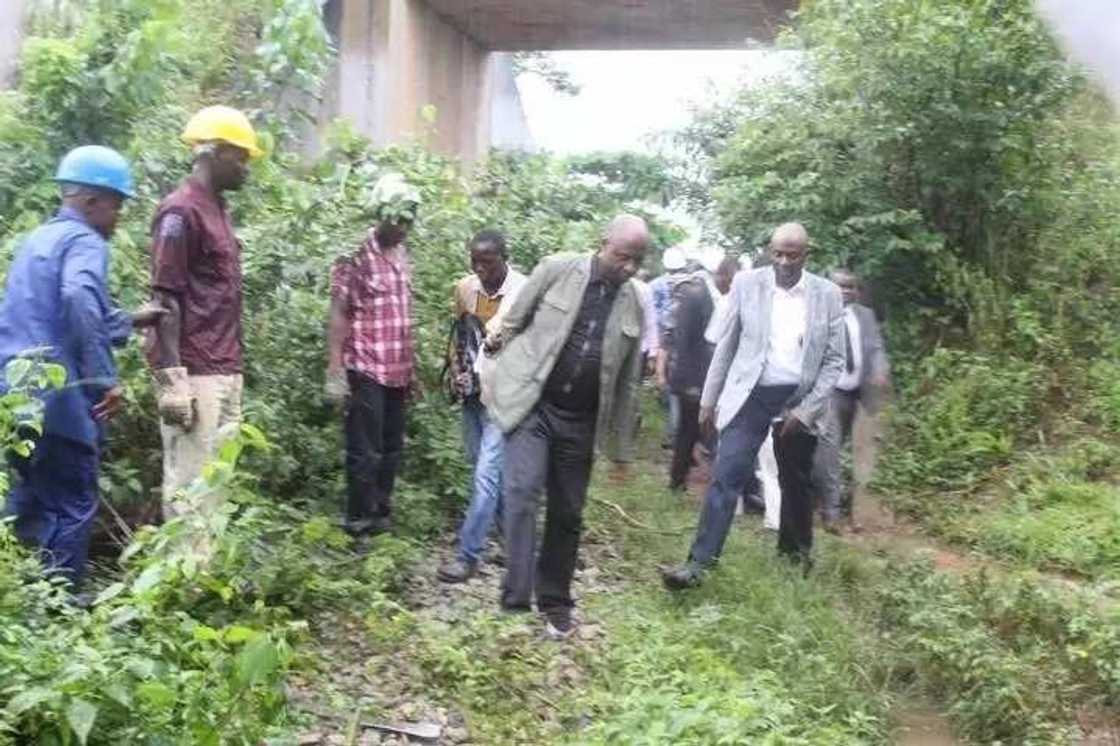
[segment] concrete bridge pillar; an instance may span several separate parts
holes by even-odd
[[[471,160],[483,155],[490,141],[492,84],[495,60],[493,55],[431,10],[424,0],[334,0],[328,6],[327,18],[338,45],[338,64],[324,104],[324,121],[337,116],[346,117],[378,145],[416,138],[426,138],[435,149]],[[434,112],[434,121],[425,120],[424,111]]]
[[[20,55],[24,16],[28,5],[28,0],[0,0],[0,89],[7,88],[12,84]]]

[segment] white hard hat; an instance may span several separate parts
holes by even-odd
[[[662,258],[662,265],[668,271],[676,271],[684,268],[687,262],[683,252],[678,247],[671,247],[664,252]]]
[[[705,249],[700,253],[699,260],[702,267],[710,273],[716,273],[724,260],[725,256],[725,252],[716,248],[710,247]]]

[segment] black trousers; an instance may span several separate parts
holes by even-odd
[[[504,458],[503,489],[506,571],[502,586],[501,605],[510,609],[530,609],[535,587],[538,610],[574,606],[570,591],[582,527],[582,513],[592,470],[596,413],[573,413],[543,401],[507,436]],[[541,490],[547,495],[543,539],[538,558],[536,554],[536,520]]]
[[[700,440],[701,436],[699,421],[700,398],[683,394],[678,394],[680,416],[675,435],[673,455],[670,470],[670,488],[680,488],[685,485],[692,462],[693,449]]]
[[[347,521],[354,522],[389,516],[391,512],[391,496],[402,455],[404,431],[405,388],[386,387],[357,372],[349,371],[348,378],[351,394],[345,424],[347,487]]]
[[[813,487],[812,472],[817,436],[801,428],[786,437],[779,437],[780,425],[775,425],[774,442],[775,455],[778,465],[778,477],[782,496],[778,548],[779,553],[795,560],[809,558],[813,541]]]

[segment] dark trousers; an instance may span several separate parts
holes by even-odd
[[[690,559],[701,564],[709,564],[720,556],[734,517],[736,505],[755,466],[758,452],[775,417],[782,413],[796,386],[758,386],[752,392],[743,407],[721,433],[712,481],[706,493],[696,534],[690,553]],[[776,429],[774,441],[782,494],[782,507],[779,552],[807,553],[811,547],[812,535],[810,486],[809,481],[815,437],[804,430],[786,438],[779,438]]]
[[[802,428],[793,433],[780,438],[776,429],[774,433],[774,443],[775,457],[778,464],[778,478],[782,496],[778,548],[779,553],[796,560],[808,559],[812,549],[813,507],[813,491],[812,467],[818,437]]]
[[[389,516],[391,512],[391,496],[401,460],[404,432],[404,406],[407,389],[386,387],[359,373],[348,371],[348,377],[351,394],[345,425],[347,480],[348,491],[347,506],[347,520],[351,523]]]
[[[530,609],[535,586],[538,610],[573,606],[570,589],[575,567],[582,524],[582,513],[592,470],[596,413],[572,413],[543,401],[507,436],[504,459],[503,491],[506,567],[501,599],[502,606],[511,609]],[[546,511],[542,545],[536,558],[536,519],[541,491],[546,492]]]
[[[850,441],[860,399],[858,391],[846,391],[837,389],[832,392],[829,410],[823,421],[822,430],[814,460],[813,479],[822,503],[821,508],[826,520],[834,521],[852,516],[852,492],[844,486],[841,452]]]
[[[84,574],[93,526],[100,504],[98,488],[99,454],[93,446],[48,434],[38,438],[30,458],[14,456],[10,459],[17,477],[8,497],[7,512],[15,517],[14,530],[20,540],[41,550],[44,566],[68,579],[75,587],[79,585]]]
[[[679,420],[675,434],[673,454],[670,470],[670,488],[679,488],[685,485],[692,463],[693,451],[701,436],[699,422],[699,414],[700,404],[699,397],[682,394],[678,394],[679,400]]]

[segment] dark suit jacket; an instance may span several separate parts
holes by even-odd
[[[875,377],[880,376],[885,379],[889,379],[890,368],[879,324],[872,309],[859,303],[849,304],[855,314],[859,325],[860,331],[861,358],[863,362],[859,392],[861,396],[869,392],[871,380]]]
[[[699,398],[702,391],[714,348],[705,338],[705,333],[715,307],[703,276],[694,276],[674,285],[671,317],[662,336],[662,342],[670,356],[668,378],[670,390],[676,394]]]

